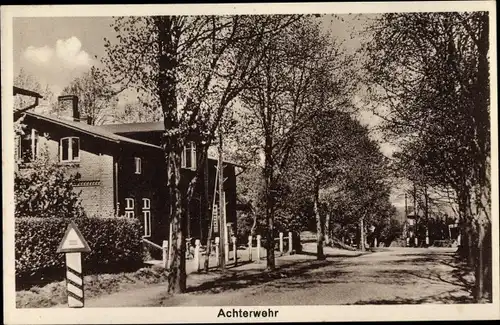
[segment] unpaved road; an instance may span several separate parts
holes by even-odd
[[[470,303],[470,279],[465,278],[455,266],[453,256],[456,249],[436,248],[397,248],[360,255],[355,252],[342,251],[326,248],[328,258],[324,261],[317,261],[312,253],[316,250],[312,246],[305,246],[306,254],[286,256],[277,259],[278,270],[274,272],[264,272],[265,262],[248,264],[230,270],[225,274],[193,274],[188,277],[188,293],[172,296],[165,294],[165,285],[159,285],[135,291],[123,292],[87,301],[85,306],[92,307],[163,306],[199,306],[304,305],[381,304],[446,303]]]

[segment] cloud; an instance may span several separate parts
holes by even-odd
[[[46,64],[52,59],[54,52],[50,47],[46,46],[41,47],[37,48],[33,46],[29,46],[24,52],[24,56],[27,60],[37,64]]]
[[[80,40],[74,36],[65,40],[57,40],[56,45],[56,50],[55,50],[57,57],[63,61],[67,64],[71,66],[83,66],[88,67],[93,63],[88,53],[81,49],[82,45]]]
[[[47,45],[40,47],[29,46],[24,52],[23,55],[26,60],[39,66],[47,67],[48,70],[54,67],[63,67],[72,69],[81,68],[89,68],[94,62],[86,51],[82,50],[82,42],[77,37],[73,36],[67,39],[61,39],[57,40],[55,45],[53,48]]]

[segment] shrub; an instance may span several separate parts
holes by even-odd
[[[37,159],[15,172],[14,190],[15,194],[15,217],[50,217],[54,216],[67,217],[82,217],[84,213],[78,193],[74,191],[74,186],[80,178],[79,173],[71,173],[68,166],[63,166],[51,161],[49,156],[48,149],[44,148]]]
[[[81,217],[83,218],[72,218],[87,241],[91,249],[90,253],[82,253],[84,274],[93,274],[107,272],[128,271],[136,269],[142,265],[142,245],[141,240],[142,234],[141,223],[137,219],[117,218]],[[67,227],[69,219],[55,217],[51,218],[16,218],[15,225],[15,262],[17,283],[22,286],[45,282],[64,278],[65,270],[64,254],[58,253],[56,251]]]

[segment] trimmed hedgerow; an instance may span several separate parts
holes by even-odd
[[[96,217],[68,218],[15,218],[15,262],[17,283],[19,288],[64,278],[65,270],[64,254],[56,252],[59,244],[70,220],[75,222],[91,248],[91,253],[82,253],[84,274],[106,273],[129,271],[139,268],[142,264],[142,228],[139,220],[124,218],[102,218]]]

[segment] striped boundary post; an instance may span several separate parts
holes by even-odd
[[[74,252],[72,253],[65,253],[66,265],[66,278],[68,297],[68,306],[72,308],[80,308],[84,307],[84,294],[83,277],[81,256],[81,252]]]

